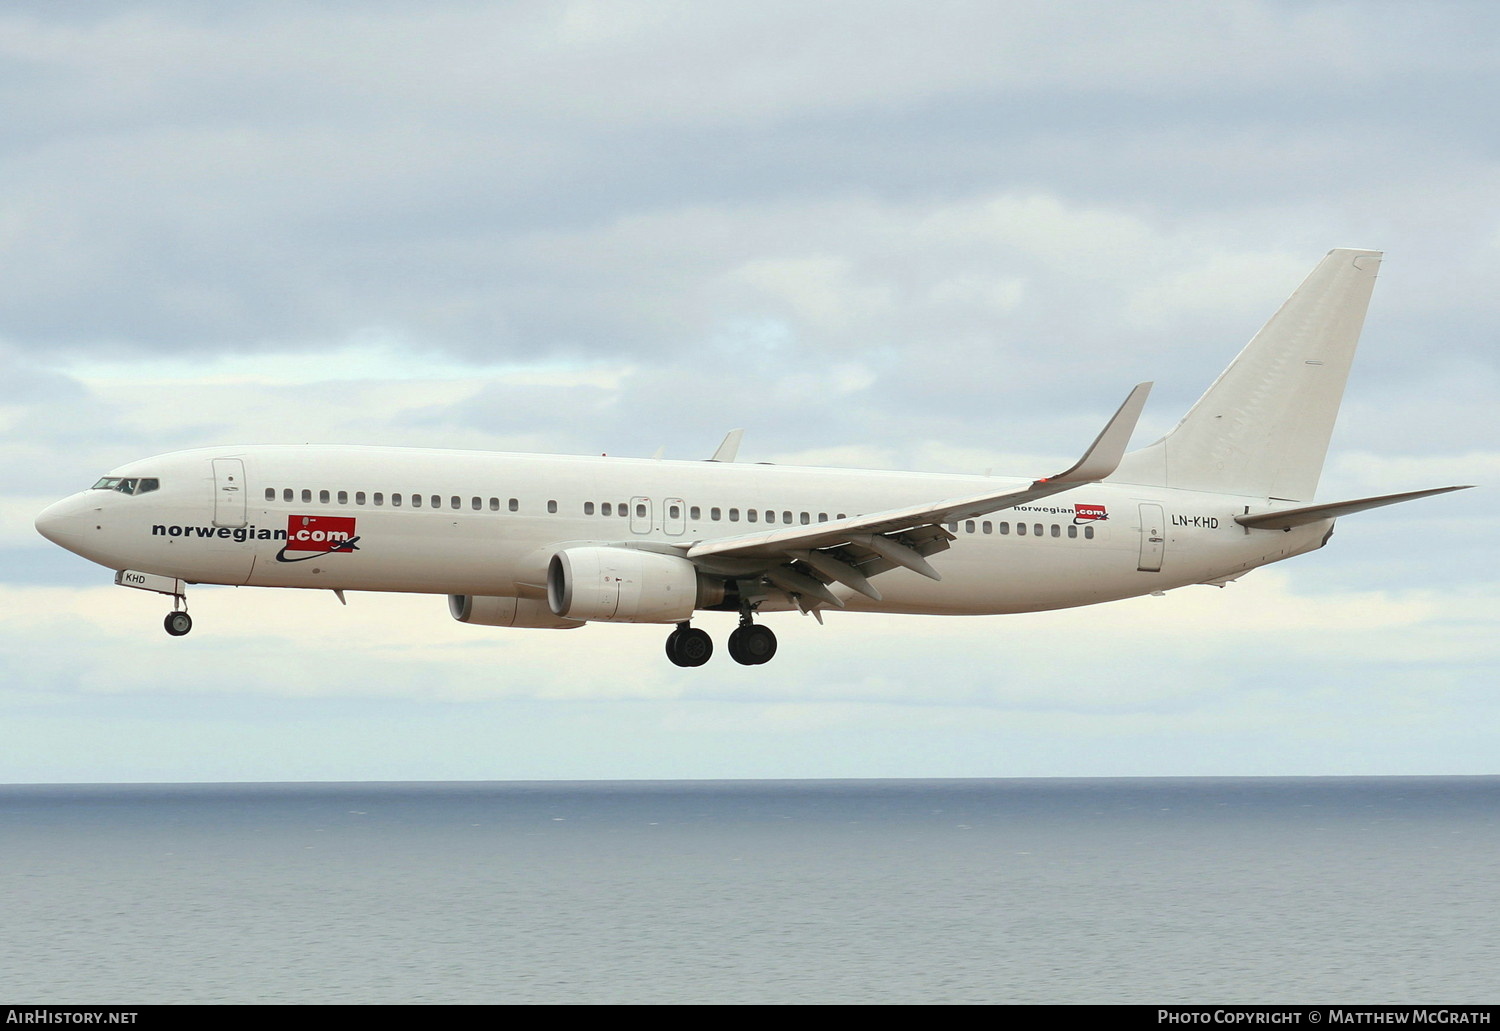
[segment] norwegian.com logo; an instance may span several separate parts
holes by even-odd
[[[357,550],[356,518],[352,517],[314,516],[293,515],[288,517],[286,544],[277,554],[276,560],[285,563],[305,561],[333,553],[351,553]]]

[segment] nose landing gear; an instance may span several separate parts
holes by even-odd
[[[163,624],[167,634],[180,638],[190,632],[193,622],[187,610],[187,600],[185,592],[185,581],[178,578],[136,570],[118,570],[115,576],[115,584],[165,595],[172,597],[172,610],[164,619]]]
[[[185,594],[179,593],[173,593],[173,610],[164,618],[164,627],[167,633],[174,637],[180,637],[186,635],[192,629],[193,621],[187,610],[187,603]]]

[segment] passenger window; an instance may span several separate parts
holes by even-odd
[[[303,489],[301,493],[301,501],[304,503],[310,503],[312,500],[312,495],[310,489]]]
[[[691,506],[689,510],[689,518],[695,521],[701,519],[701,511],[699,506]]]
[[[413,494],[411,497],[411,507],[416,508],[422,508],[422,496],[419,494]]]
[[[547,503],[547,510],[549,514],[555,514],[558,509],[558,504],[556,500],[549,500]]]
[[[276,489],[267,487],[265,491],[265,501],[275,501]]]
[[[669,518],[674,519],[679,518],[681,509],[679,505],[673,504],[669,506],[668,512]]]
[[[646,504],[637,504],[635,513],[637,518],[645,518],[647,514]]]
[[[508,500],[508,507],[510,512],[518,512],[518,499],[513,497]]]
[[[319,499],[320,503],[326,504],[330,503],[330,493],[327,489],[319,491]]]
[[[391,496],[391,503],[392,507],[401,507],[402,503],[402,494],[398,493],[393,493]]]
[[[1060,537],[1060,528],[1059,524],[1051,524],[1051,536],[1055,538]]]
[[[993,530],[993,524],[989,521],[984,521],[981,525],[982,532],[985,534],[992,534]]]
[[[1077,538],[1077,525],[1069,525],[1067,529],[1067,536],[1070,538]]]
[[[712,507],[710,510],[710,519],[713,521],[720,521],[722,513],[720,508],[716,507]]]
[[[500,508],[499,498],[495,497],[489,497],[489,510],[493,512],[498,512]]]
[[[971,534],[975,533],[975,523],[972,519],[965,522],[965,532]]]
[[[471,498],[471,509],[474,511],[481,511],[483,506],[482,499],[476,496]]]
[[[1033,524],[1033,533],[1037,536],[1042,536],[1044,532],[1042,524]]]
[[[294,493],[292,489],[283,489],[282,501],[287,502],[292,502],[294,499]]]
[[[450,496],[450,508],[453,510],[461,510],[462,505],[461,498],[457,496]]]
[[[441,497],[436,495],[430,496],[430,507],[434,509],[439,509],[441,506]]]
[[[595,504],[590,501],[583,504],[583,511],[586,516],[592,516],[595,512]]]
[[[364,491],[360,491],[355,493],[355,504],[362,506],[366,504],[366,495]]]
[[[949,532],[956,533],[958,529],[958,524],[955,522],[951,522],[945,525]]]
[[[1086,526],[1084,528],[1084,533],[1085,539],[1093,539],[1095,535],[1095,530],[1093,526]]]
[[[1025,536],[1027,532],[1027,526],[1023,523],[1018,523],[1016,526],[1017,535]]]
[[[601,514],[604,516],[612,516],[613,512],[612,503],[603,503],[601,507]]]
[[[738,522],[741,514],[737,508],[730,508],[728,512],[729,521],[734,522]]]
[[[746,518],[747,522],[754,523],[758,521],[758,510],[751,509],[746,511]]]
[[[811,520],[809,513],[803,511],[800,515],[800,523],[804,525],[809,524]]]
[[[819,513],[817,521],[821,523],[828,521],[828,517],[827,513]]]
[[[341,490],[337,492],[337,499],[339,504],[344,505],[348,504],[348,495],[347,491]]]
[[[384,500],[384,496],[382,492],[375,492],[372,497],[373,504],[378,507],[383,506]]]

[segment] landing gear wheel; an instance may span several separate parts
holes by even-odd
[[[192,629],[192,619],[186,611],[175,611],[170,613],[165,617],[164,626],[167,633],[172,636],[177,637],[186,635]]]
[[[683,667],[697,667],[707,662],[713,653],[713,643],[711,637],[703,630],[683,625],[673,631],[666,641],[666,654],[675,665]]]
[[[756,624],[747,624],[739,627],[730,636],[728,646],[731,657],[738,663],[746,665],[758,665],[768,662],[777,652],[777,638],[768,627]]]

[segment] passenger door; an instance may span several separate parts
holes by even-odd
[[[1158,504],[1143,503],[1139,505],[1140,523],[1140,546],[1138,570],[1154,572],[1161,570],[1164,555],[1165,539],[1165,525],[1163,507]]]
[[[236,458],[212,459],[214,482],[214,526],[235,528],[247,525],[247,501],[243,461]]]

